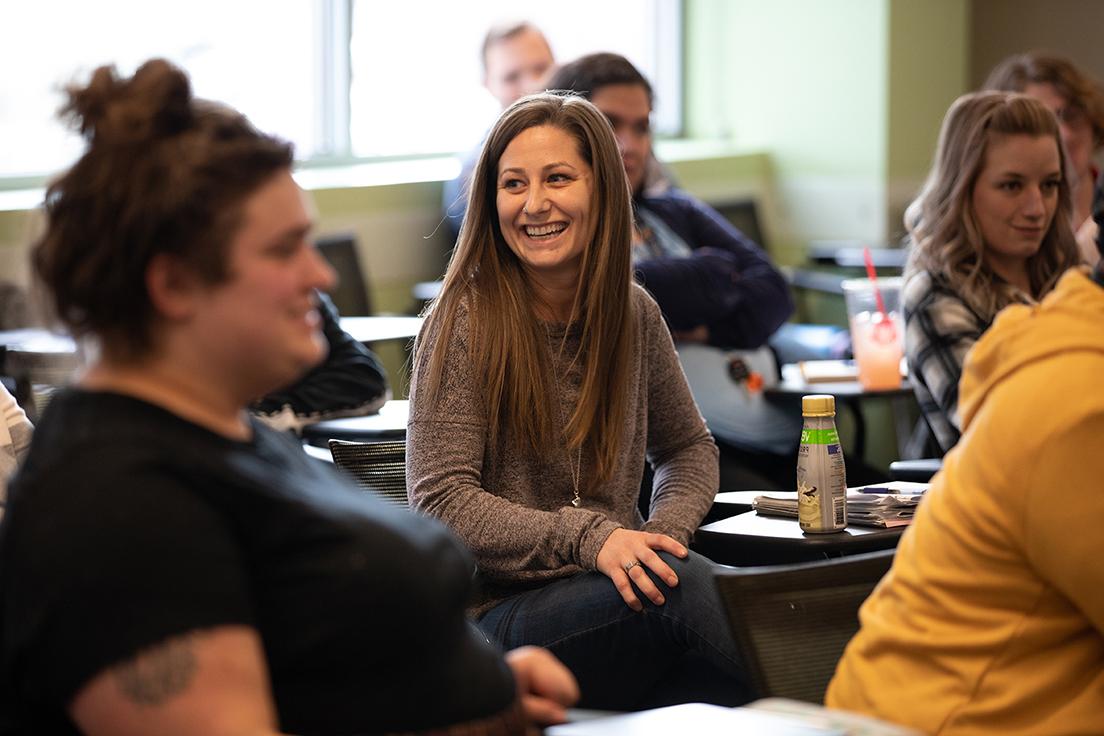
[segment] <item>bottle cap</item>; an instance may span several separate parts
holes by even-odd
[[[835,413],[835,403],[834,396],[826,394],[817,394],[813,395],[807,395],[802,397],[802,411],[804,416],[833,416]]]

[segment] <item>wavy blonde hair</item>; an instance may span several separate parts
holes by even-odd
[[[614,134],[605,116],[582,97],[547,93],[523,98],[505,111],[490,132],[474,170],[466,215],[438,297],[426,309],[425,335],[436,332],[436,346],[447,346],[464,307],[468,308],[469,357],[476,376],[485,377],[485,407],[491,444],[504,435],[518,447],[534,450],[555,445],[562,436],[569,449],[585,449],[595,465],[594,484],[609,481],[621,445],[626,407],[624,386],[629,377],[635,333],[631,302],[631,197]],[[526,270],[505,241],[499,225],[496,202],[499,161],[508,145],[523,131],[538,126],[553,126],[571,135],[593,172],[593,186],[590,205],[595,230],[585,246],[570,321],[581,330],[580,360],[583,376],[577,405],[563,427],[545,329],[533,309],[534,293]],[[421,388],[430,407],[436,403],[441,388],[446,350],[438,349],[431,353],[426,381]]]
[[[988,147],[994,136],[1009,135],[1047,136],[1053,138],[1059,151],[1061,176],[1056,210],[1038,252],[1026,261],[1033,298],[1038,299],[1051,290],[1064,271],[1080,262],[1070,222],[1072,205],[1066,157],[1054,114],[1038,101],[1020,94],[1000,92],[981,92],[964,95],[953,102],[942,124],[934,164],[918,196],[906,210],[904,222],[912,243],[905,279],[924,269],[942,277],[974,310],[990,319],[1003,307],[1018,299],[1019,291],[995,274],[985,260],[985,245],[972,203],[973,190],[985,163]]]

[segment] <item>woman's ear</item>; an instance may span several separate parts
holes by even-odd
[[[197,296],[205,291],[204,285],[195,270],[175,255],[164,253],[154,255],[147,267],[145,281],[151,304],[157,315],[165,320],[174,321],[186,319],[192,314]]]

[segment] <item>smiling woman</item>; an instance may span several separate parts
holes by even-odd
[[[966,353],[991,325],[998,311],[1013,303],[1035,303],[1052,289],[1064,271],[1079,262],[1070,222],[1071,200],[1068,164],[1061,144],[1058,120],[1041,102],[1019,94],[989,92],[965,95],[954,102],[944,120],[933,167],[919,197],[909,207],[904,220],[912,242],[904,292],[907,358],[919,405],[944,452],[959,440],[958,386]]]
[[[499,163],[498,192],[496,200],[500,229],[508,246],[534,277],[533,284],[545,317],[553,321],[570,322],[570,313],[553,313],[556,305],[571,304],[585,246],[593,236],[590,213],[593,186],[591,166],[579,154],[575,139],[557,127],[544,125],[527,129],[518,135],[506,148]],[[553,293],[558,289],[563,296]]]
[[[417,508],[446,522],[476,554],[482,586],[473,612],[485,634],[505,646],[546,645],[569,666],[580,682],[583,705],[622,710],[691,700],[735,704],[748,699],[738,655],[713,586],[711,563],[685,547],[710,505],[717,489],[717,450],[695,406],[658,307],[632,280],[630,192],[615,139],[605,116],[580,97],[546,94],[523,98],[505,111],[490,133],[475,170],[466,217],[438,299],[429,308],[415,351],[408,444],[408,494]],[[656,470],[648,520],[642,519],[637,503],[646,459]]]

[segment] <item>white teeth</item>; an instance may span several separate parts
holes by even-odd
[[[554,223],[550,224],[537,226],[525,226],[525,232],[530,237],[539,237],[553,235],[563,231],[568,226],[564,223]]]

